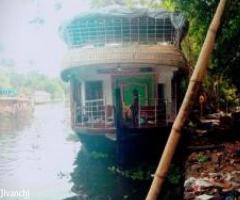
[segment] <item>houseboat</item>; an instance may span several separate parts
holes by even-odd
[[[24,124],[28,123],[29,122],[32,115],[33,107],[31,100],[29,98],[19,95],[17,91],[15,89],[11,88],[0,88],[0,133],[3,131],[9,131],[16,128],[20,128],[24,126]]]
[[[71,115],[72,127],[74,131],[78,134],[82,141],[96,146],[96,144],[103,140],[112,141],[119,144],[135,143],[137,140],[140,145],[151,139],[156,140],[155,136],[163,135],[163,130],[170,126],[174,118],[181,100],[180,89],[180,83],[186,68],[186,61],[180,49],[180,43],[186,31],[186,22],[183,15],[161,9],[156,11],[143,8],[130,9],[121,7],[109,7],[101,10],[93,11],[77,16],[60,27],[60,35],[69,47],[63,60],[63,69],[61,73],[62,80],[70,82]]]
[[[51,94],[49,92],[38,90],[39,91],[35,91],[33,94],[33,98],[34,104],[43,104],[50,103],[52,99],[51,98]]]

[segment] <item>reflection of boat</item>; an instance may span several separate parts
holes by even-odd
[[[71,191],[77,194],[73,197],[67,198],[63,200],[95,199],[104,200],[108,199],[119,200],[126,199],[137,200],[145,198],[151,183],[152,179],[151,175],[154,171],[155,163],[151,162],[145,162],[147,163],[139,162],[132,165],[119,166],[115,156],[107,154],[96,152],[89,152],[81,149],[78,153],[74,162],[75,166],[73,171],[71,174],[71,181],[73,184]],[[173,184],[168,181],[165,185],[164,191],[161,195],[160,199],[182,199],[182,185],[178,184]],[[176,163],[178,167],[181,164]]]
[[[76,198],[73,197],[65,200],[90,199],[112,199],[116,200],[121,199],[141,199],[145,196],[150,183],[149,181],[143,180],[135,180],[131,178],[118,175],[111,170],[117,166],[117,162],[110,156],[103,154],[99,154],[95,152],[91,153],[81,150],[80,150],[77,157],[75,161],[75,166],[74,170],[71,174],[71,180],[73,183],[72,191],[76,194]],[[126,169],[125,173],[128,171]]]
[[[164,135],[163,133],[171,123],[175,117],[180,99],[180,83],[185,66],[185,61],[184,57],[179,49],[179,44],[181,40],[184,27],[184,19],[180,14],[172,13],[164,10],[156,11],[151,11],[143,9],[139,9],[131,10],[123,8],[111,8],[93,12],[75,18],[61,28],[63,38],[69,46],[69,50],[64,60],[64,65],[65,69],[62,72],[62,78],[66,81],[70,81],[71,95],[71,103],[72,127],[86,143],[91,143],[91,145],[96,147],[101,140],[116,141],[130,151],[131,147],[126,147],[136,144],[134,148],[147,146],[151,145],[155,139]],[[137,113],[134,117],[131,107],[133,100],[132,90],[137,90],[138,96]],[[134,118],[137,118],[136,123],[132,123]]]

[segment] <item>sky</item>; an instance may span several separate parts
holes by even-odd
[[[59,35],[58,29],[61,24],[82,12],[89,10],[88,0],[0,0],[0,69],[7,66],[11,67],[18,72],[26,73],[32,71],[37,71],[45,74],[51,77],[59,77],[61,69],[61,64],[62,58],[67,49],[67,47]]]

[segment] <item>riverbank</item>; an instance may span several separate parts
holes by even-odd
[[[210,199],[219,200],[234,200],[240,198],[240,139],[239,134],[240,126],[239,122],[240,118],[240,113],[233,113],[229,114],[217,114],[208,116],[204,119],[195,127],[189,129],[191,133],[191,139],[187,149],[189,149],[185,163],[185,168],[184,199],[187,200],[212,200]]]

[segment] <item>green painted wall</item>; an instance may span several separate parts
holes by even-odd
[[[155,84],[155,79],[153,75],[143,75],[139,76],[139,75],[135,77],[122,77],[124,76],[116,77],[116,79],[114,84],[114,88],[115,88],[119,87],[120,89],[122,84],[123,92],[123,100],[125,104],[125,105],[129,106],[132,104],[133,94],[132,94],[134,89],[137,89],[139,93],[139,97],[141,105],[146,105],[150,104],[152,99],[154,98]]]

